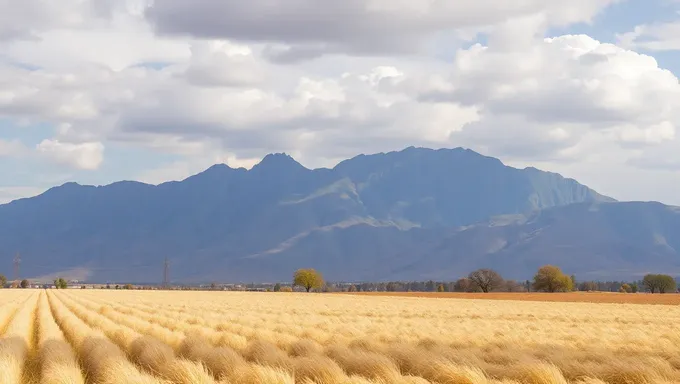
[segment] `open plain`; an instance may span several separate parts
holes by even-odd
[[[558,292],[554,293],[536,292],[501,292],[479,293],[447,292],[353,292],[347,294],[370,296],[389,296],[435,298],[463,299],[492,300],[530,301],[547,302],[603,303],[638,304],[680,305],[680,294],[676,293],[657,294],[641,293],[632,294],[628,293],[610,292],[577,292]]]
[[[587,303],[492,300],[291,293],[84,290],[3,290],[0,309],[0,383],[283,383],[327,384],[336,383],[603,383],[680,383],[680,307],[671,305]]]

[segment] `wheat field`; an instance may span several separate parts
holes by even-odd
[[[680,383],[680,306],[658,305],[546,302],[288,293],[83,290],[3,290],[0,299],[0,384],[21,383],[77,384],[84,383],[182,383],[285,384],[456,383]]]

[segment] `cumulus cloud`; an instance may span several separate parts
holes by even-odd
[[[517,158],[578,158],[584,140],[592,139],[591,131],[602,131],[612,143],[623,145],[652,145],[674,140],[680,87],[674,74],[660,68],[654,58],[600,42],[582,34],[540,39],[512,50],[492,35],[489,43],[458,50],[452,64],[423,73],[419,67],[379,66],[322,76],[299,75],[284,68],[269,65],[249,47],[222,40],[206,41],[192,45],[191,58],[161,69],[133,67],[115,71],[95,67],[79,73],[53,73],[15,68],[8,92],[13,92],[0,107],[7,115],[38,116],[61,123],[58,138],[67,142],[100,142],[112,140],[188,155],[205,153],[205,142],[249,159],[273,151],[301,152],[323,164],[322,156],[338,157],[410,145],[443,146],[464,145],[496,155]],[[288,77],[288,84],[263,79]],[[512,137],[524,137],[521,142],[513,142]]]
[[[54,12],[54,19],[20,28],[24,37],[0,38],[0,47],[9,59],[0,58],[0,118],[51,127],[44,141],[31,151],[66,167],[94,170],[102,164],[107,143],[148,151],[148,155],[171,154],[169,162],[141,168],[132,176],[155,182],[185,176],[218,161],[249,165],[269,152],[287,151],[309,166],[332,166],[335,161],[361,153],[392,150],[412,145],[451,147],[461,145],[519,164],[523,162],[573,172],[568,176],[591,175],[592,170],[652,168],[671,170],[680,150],[680,141],[675,132],[680,121],[680,93],[677,76],[661,68],[652,56],[635,53],[633,45],[624,46],[602,43],[584,35],[544,36],[548,28],[586,22],[616,0],[528,1],[519,2],[475,1],[383,0],[328,2],[301,0],[208,1],[166,0],[80,0]],[[16,156],[16,143],[0,142],[0,155]],[[460,43],[482,33],[484,43]],[[41,12],[28,7],[41,1],[28,0],[25,15]],[[430,49],[454,57],[447,61],[432,55]],[[18,23],[1,23],[0,31]]]
[[[67,143],[56,140],[46,139],[39,143],[36,148],[41,153],[53,160],[62,163],[67,164],[75,168],[87,170],[95,170],[101,165],[103,158],[104,147],[102,143],[97,142],[79,143]]]
[[[191,84],[204,87],[237,86],[249,86],[256,85],[264,81],[264,70],[261,62],[256,59],[249,47],[232,44],[226,41],[208,41],[206,42],[194,42],[191,47],[191,59],[184,74]]]
[[[234,0],[219,1],[205,0],[186,1],[182,0],[157,0],[146,10],[146,16],[161,34],[207,38],[223,38],[243,41],[276,43],[279,48],[269,53],[274,60],[281,62],[295,62],[302,58],[316,57],[326,53],[376,54],[417,52],[423,48],[426,38],[439,32],[460,29],[467,32],[484,31],[509,19],[540,15],[547,25],[562,26],[577,22],[588,21],[603,8],[618,0],[578,0],[566,2],[558,1],[529,0],[520,2],[500,2],[492,0],[467,1],[393,0],[349,0],[338,2],[322,2],[311,0],[257,0],[245,2]]]
[[[651,51],[669,51],[680,50],[680,20],[670,22],[638,25],[631,31],[617,35],[618,43],[623,46],[633,49],[643,49]]]
[[[24,0],[20,1],[6,0],[0,0],[0,9],[4,10],[0,14],[0,40],[11,39],[36,39],[36,31],[41,31],[60,26],[76,26],[85,23],[84,15],[92,15],[95,8],[91,7],[94,3],[71,0],[64,0],[58,4],[48,0]]]

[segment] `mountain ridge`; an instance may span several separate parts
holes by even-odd
[[[489,156],[483,155],[471,149],[462,147],[431,149],[433,148],[409,146],[401,150],[394,150],[386,152],[378,152],[371,154],[359,154],[339,162],[332,168],[323,167],[313,168],[309,168],[300,163],[291,156],[284,152],[275,152],[265,155],[262,160],[249,169],[242,167],[234,168],[225,163],[216,163],[197,173],[178,180],[167,180],[156,184],[135,180],[122,180],[100,185],[83,184],[73,181],[68,181],[60,185],[50,188],[41,194],[34,196],[17,199],[0,205],[0,206],[9,204],[14,201],[28,199],[39,196],[53,189],[70,186],[103,188],[123,183],[140,184],[151,186],[161,186],[166,184],[179,183],[196,177],[205,174],[217,171],[244,172],[248,172],[264,163],[268,163],[272,159],[289,159],[302,168],[311,171],[331,171],[335,170],[343,164],[356,160],[378,156],[388,156],[406,153],[413,151],[427,151],[431,152],[462,151],[497,163],[506,167],[521,171],[537,171],[544,174],[554,175],[564,180],[578,183],[578,181],[572,178],[564,176],[558,173],[540,169],[530,166],[519,168],[508,165],[504,163],[499,159]],[[606,196],[608,199],[615,200],[617,199]]]
[[[36,276],[74,269],[89,271],[88,279],[151,281],[157,275],[141,266],[160,265],[166,256],[172,260],[177,281],[287,279],[294,269],[312,264],[334,279],[354,279],[428,276],[436,272],[476,265],[473,261],[501,252],[507,257],[495,262],[499,268],[518,275],[529,273],[531,263],[521,260],[541,250],[522,250],[535,244],[550,250],[550,242],[522,243],[525,229],[539,230],[535,239],[552,238],[557,244],[560,236],[542,227],[553,210],[568,223],[565,234],[595,218],[573,210],[581,203],[599,207],[612,204],[623,213],[627,206],[562,175],[529,167],[523,169],[506,166],[501,161],[464,148],[436,149],[409,147],[402,150],[352,157],[331,168],[308,169],[285,153],[270,154],[250,170],[217,164],[182,180],[155,184],[123,181],[101,186],[84,186],[68,182],[37,196],[0,205],[0,242],[5,248],[20,251],[28,261],[21,269]],[[640,249],[659,253],[652,243],[666,241],[675,253],[675,236],[663,227],[675,225],[674,216],[649,206],[625,217],[652,215],[658,219],[647,221],[649,227],[659,225],[658,239],[638,237]],[[603,219],[593,233],[617,244],[625,242],[627,236],[610,236],[615,223]],[[471,243],[469,256],[452,251]],[[511,252],[503,250],[503,243],[514,244]],[[569,267],[569,254],[563,253],[565,267]],[[530,219],[543,220],[539,229]],[[613,260],[619,257],[610,252],[607,257]],[[447,236],[458,233],[450,243]],[[590,246],[599,247],[595,239]],[[569,221],[570,214],[579,218]]]

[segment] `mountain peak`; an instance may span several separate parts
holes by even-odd
[[[271,153],[266,155],[259,163],[255,165],[252,169],[254,171],[270,170],[278,172],[289,170],[294,170],[307,169],[289,155],[284,152],[282,153]]]

